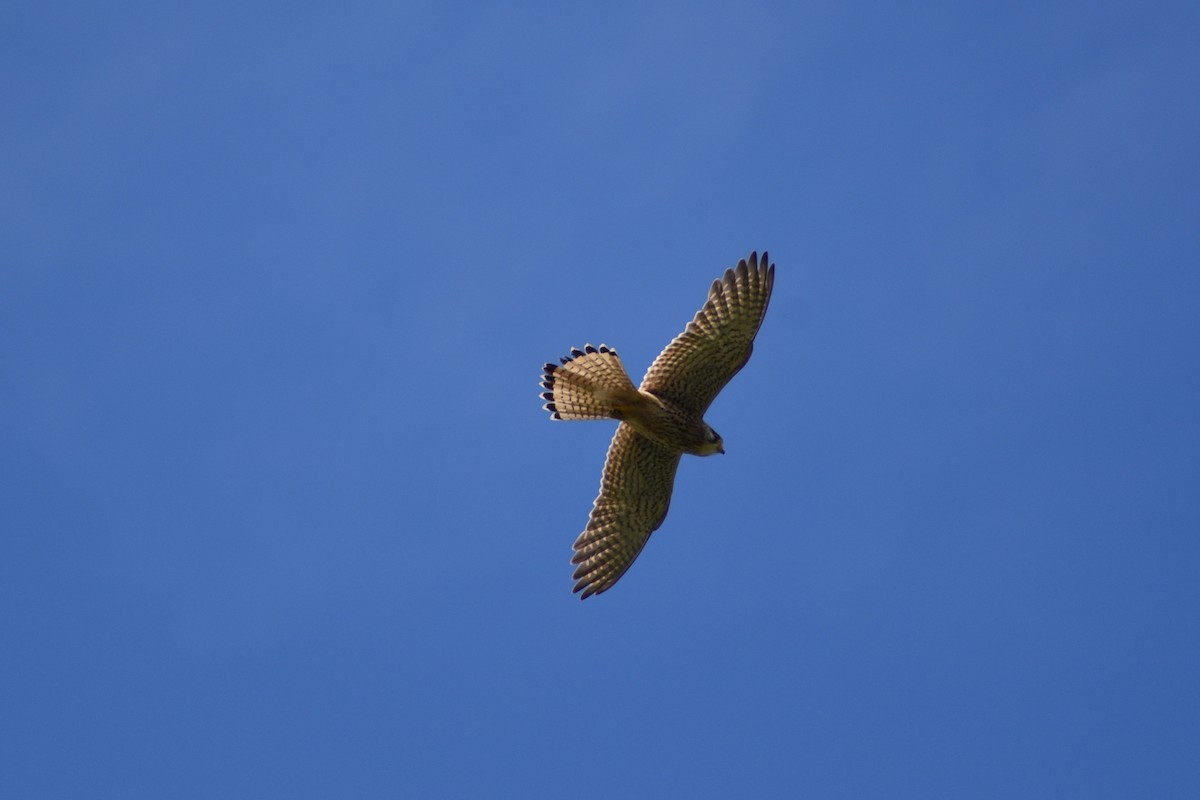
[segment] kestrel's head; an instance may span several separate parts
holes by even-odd
[[[704,428],[703,439],[698,448],[694,451],[696,455],[705,456],[717,453],[724,454],[723,441],[719,434],[706,423],[702,423]]]

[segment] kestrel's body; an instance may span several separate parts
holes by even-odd
[[[584,598],[610,589],[634,561],[652,532],[662,524],[669,506],[676,469],[682,454],[707,455],[724,452],[722,439],[702,418],[715,396],[749,359],[754,339],[765,314],[773,285],[774,270],[765,251],[760,262],[755,252],[712,284],[707,302],[682,333],[668,345],[649,368],[640,387],[634,387],[616,351],[604,345],[572,350],[571,357],[561,359],[563,365],[545,364],[543,379],[545,406],[555,419],[621,419],[608,452],[600,490],[586,527],[574,543],[575,588]]]

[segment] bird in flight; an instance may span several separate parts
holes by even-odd
[[[603,344],[574,350],[558,364],[545,363],[543,370],[544,407],[555,420],[614,419],[621,421],[607,453],[600,489],[586,526],[573,545],[574,591],[586,598],[610,589],[633,563],[653,531],[659,529],[667,514],[677,467],[683,453],[704,456],[725,452],[722,439],[702,417],[720,390],[748,362],[772,292],[774,269],[765,250],[760,260],[754,251],[712,284],[707,301],[685,328],[655,359],[638,387],[634,386],[616,351]]]

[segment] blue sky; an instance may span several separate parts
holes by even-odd
[[[348,4],[25,4],[1,12],[0,233],[0,529],[0,793],[7,797],[1195,797],[1200,791],[1200,508],[1200,315],[1200,15],[1193,4],[1035,3],[986,4]],[[582,604],[570,591],[570,549],[594,498],[612,425],[552,423],[540,408],[539,366],[586,342],[612,344],[638,375],[699,307],[712,279],[755,248],[777,262],[776,291],[752,360],[708,412],[729,453],[682,463],[669,518],[620,585]]]

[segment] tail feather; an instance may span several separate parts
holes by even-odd
[[[572,349],[570,356],[561,359],[561,365],[545,363],[542,385],[545,390],[541,397],[547,401],[543,408],[551,412],[553,418],[565,420],[622,418],[622,409],[641,398],[615,351],[603,344],[596,348],[589,344],[583,350]]]

